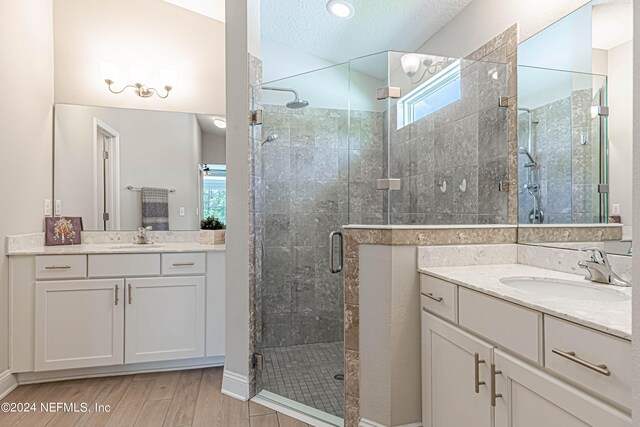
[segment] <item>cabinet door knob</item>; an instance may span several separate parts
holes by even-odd
[[[500,393],[496,393],[496,375],[501,374],[502,374],[502,370],[496,370],[496,368],[495,364],[491,364],[491,406],[494,407],[496,406],[496,402],[497,398],[500,398],[504,396]]]
[[[479,393],[480,391],[480,385],[485,385],[486,383],[485,381],[481,381],[480,378],[480,369],[479,365],[485,363],[485,360],[480,359],[479,354],[480,353],[475,353],[474,355],[475,377],[475,393]]]

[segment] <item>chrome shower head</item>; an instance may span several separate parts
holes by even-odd
[[[301,100],[296,97],[296,99],[285,104],[286,107],[292,109],[298,109],[307,107],[309,104],[306,100]]]
[[[285,104],[286,107],[292,109],[298,109],[307,107],[310,104],[306,101],[300,99],[298,93],[294,89],[278,87],[263,86],[262,89],[267,90],[285,92],[290,92],[294,94],[294,100],[290,101]]]
[[[537,165],[536,161],[534,160],[532,156],[527,149],[523,147],[519,147],[518,152],[525,155],[529,158],[530,163],[529,164],[533,166]]]

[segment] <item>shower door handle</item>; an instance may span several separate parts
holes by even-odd
[[[332,231],[329,235],[329,269],[331,273],[338,273],[342,271],[343,267],[343,236],[341,232],[337,231]],[[334,252],[334,239],[335,235],[339,237],[339,246],[340,250],[339,259],[340,261],[337,267],[335,266],[334,257],[335,259]]]

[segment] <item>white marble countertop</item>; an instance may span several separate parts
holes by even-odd
[[[544,269],[521,264],[503,264],[499,265],[484,265],[420,268],[419,272],[426,274],[493,296],[560,318],[564,319],[626,339],[631,341],[632,309],[632,303],[631,299],[624,301],[592,301],[557,297],[534,293],[510,287],[500,282],[500,278],[517,277],[532,277],[557,279],[574,282],[587,286],[602,289],[603,286],[613,291],[631,295],[631,288],[621,288],[598,284],[585,280],[583,276]]]
[[[202,252],[225,251],[225,245],[214,245],[202,244],[195,242],[182,243],[166,242],[153,243],[155,244],[140,245],[117,243],[94,243],[64,246],[44,246],[34,247],[6,252],[8,256],[58,255],[79,254],[109,254],[132,253],[165,253],[188,252]]]

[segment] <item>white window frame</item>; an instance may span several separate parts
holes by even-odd
[[[451,64],[433,77],[400,99],[397,104],[398,112],[398,129],[415,122],[415,105],[432,95],[447,85],[461,77],[460,59]]]

